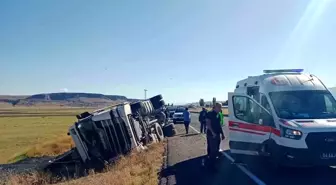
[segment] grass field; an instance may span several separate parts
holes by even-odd
[[[73,147],[73,143],[71,139],[67,134],[69,126],[73,124],[76,119],[75,115],[84,111],[90,111],[90,110],[75,108],[47,108],[8,107],[4,108],[0,108],[0,163],[13,162],[27,157],[31,157],[49,155],[55,155],[63,153]],[[151,185],[158,184],[158,176],[162,163],[165,143],[158,143],[149,146],[149,149],[141,152],[134,151],[131,155],[122,157],[115,166],[107,166],[104,173],[92,174],[86,177],[75,180],[61,182],[61,184],[68,185],[86,184],[91,185],[119,184],[140,185]],[[41,185],[53,182],[59,182],[59,179],[53,179],[47,174],[32,173],[24,175],[12,175],[5,184],[22,184],[26,185],[35,184]]]
[[[4,163],[17,160],[26,157],[58,154],[69,149],[72,145],[72,142],[69,136],[67,136],[67,131],[70,125],[72,125],[76,119],[75,115],[84,111],[87,109],[73,108],[50,108],[46,107],[42,108],[16,107],[9,108],[0,108],[0,163]]]
[[[33,184],[40,185],[44,185],[57,182],[62,185],[157,185],[159,180],[159,173],[161,169],[162,165],[164,150],[165,143],[156,143],[149,146],[148,150],[140,151],[141,152],[133,151],[129,156],[125,156],[118,160],[116,164],[112,166],[107,166],[104,173],[91,173],[89,176],[74,180],[68,181],[63,181],[59,179],[55,179],[46,174],[33,173],[24,175],[14,175],[9,178],[8,182],[3,183],[5,184],[12,185],[29,185]]]

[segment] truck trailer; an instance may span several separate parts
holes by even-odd
[[[85,175],[88,169],[93,169],[100,172],[106,165],[112,163],[121,156],[130,153],[133,149],[142,150],[149,144],[155,142],[159,142],[163,140],[165,136],[173,136],[175,133],[174,124],[167,121],[169,119],[165,115],[165,103],[161,95],[157,95],[147,100],[141,100],[133,103],[126,102],[90,112],[85,112],[76,116],[78,120],[70,127],[68,133],[72,138],[75,144],[74,148],[64,154],[57,157],[49,161],[44,170],[56,175],[61,176],[71,177],[72,175],[79,176]]]

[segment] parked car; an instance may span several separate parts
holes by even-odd
[[[175,111],[173,115],[173,120],[174,124],[178,122],[183,122],[184,120],[183,113],[185,109],[184,107],[178,107]]]
[[[173,118],[174,112],[175,114],[176,107],[167,107],[169,115],[168,116],[169,118]]]

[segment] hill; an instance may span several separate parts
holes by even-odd
[[[37,94],[29,96],[14,96],[0,95],[0,104],[11,106],[56,106],[79,107],[96,107],[105,106],[125,101],[134,101],[138,99],[128,99],[127,97],[119,95],[107,95],[95,93],[47,93],[45,94]]]

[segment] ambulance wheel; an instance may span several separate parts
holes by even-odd
[[[155,123],[154,127],[154,131],[159,141],[160,142],[164,140],[164,136],[163,131],[161,127],[158,123]]]
[[[269,157],[268,166],[272,169],[270,170],[278,171],[284,169],[284,167],[278,159],[271,156]]]
[[[234,161],[233,162],[237,164],[244,164],[245,162],[243,155],[239,154],[234,154],[233,157]]]
[[[271,168],[273,170],[278,171],[276,170],[281,170],[283,167],[283,165],[281,165],[281,158],[279,154],[281,153],[278,151],[276,146],[275,143],[270,142],[270,144],[269,142],[267,146],[266,144],[266,149],[269,153],[268,160],[269,165]]]

